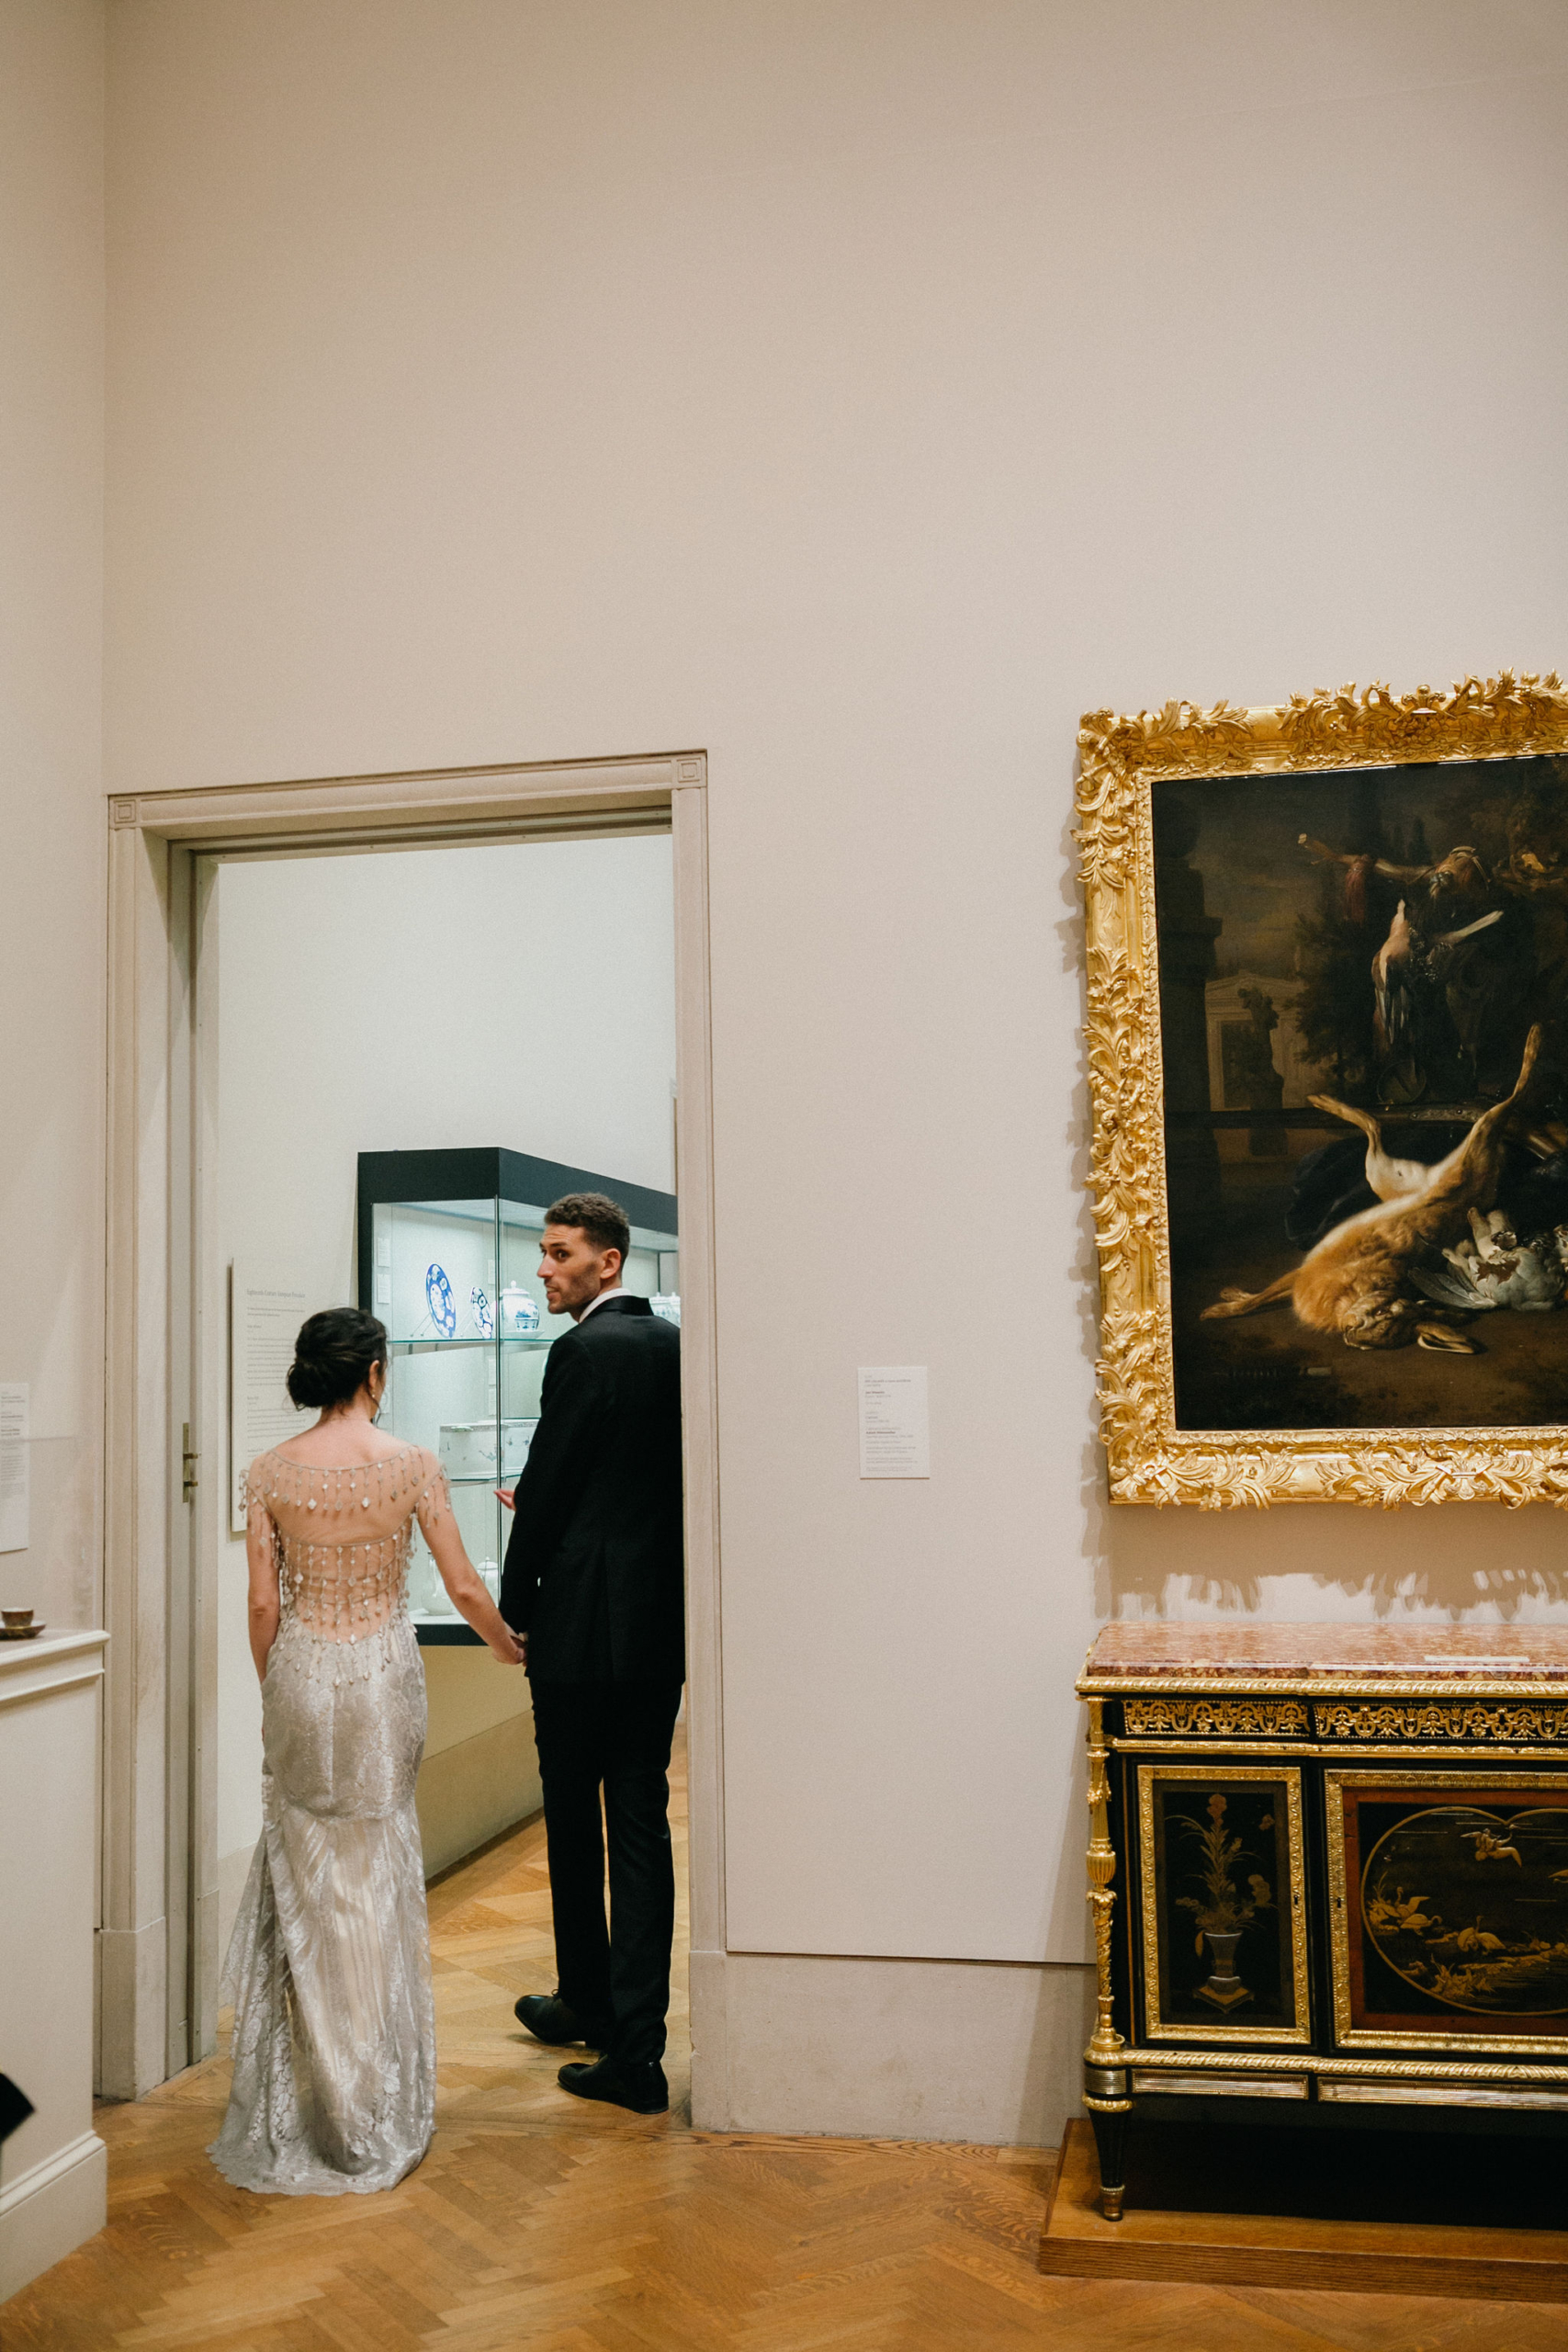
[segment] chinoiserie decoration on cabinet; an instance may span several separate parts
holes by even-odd
[[[1104,1627],[1077,1681],[1089,1715],[1090,1836],[1088,1871],[1096,1936],[1098,2022],[1085,2054],[1085,2098],[1100,2153],[1102,2211],[1113,2220],[1122,2211],[1129,2118],[1245,2114],[1255,2099],[1348,2107],[1397,2127],[1413,2106],[1531,2117],[1568,2134],[1568,1629],[1171,1624],[1139,1622]]]

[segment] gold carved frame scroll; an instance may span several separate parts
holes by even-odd
[[[1151,787],[1168,779],[1256,776],[1260,793],[1279,775],[1415,763],[1523,759],[1568,752],[1568,694],[1558,675],[1503,674],[1397,696],[1382,685],[1293,697],[1284,706],[1248,708],[1170,702],[1159,712],[1086,714],[1079,731],[1078,831],[1087,918],[1087,1042],[1093,1122],[1091,1170],[1100,1278],[1100,1414],[1112,1501],[1229,1507],[1334,1499],[1382,1505],[1479,1499],[1568,1504],[1568,1427],[1214,1430],[1176,1427]]]

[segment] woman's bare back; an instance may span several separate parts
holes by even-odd
[[[272,1450],[281,1458],[305,1466],[324,1469],[357,1468],[390,1459],[406,1449],[404,1444],[358,1413],[324,1415],[310,1430],[297,1434]]]

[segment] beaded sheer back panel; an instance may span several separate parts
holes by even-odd
[[[231,2183],[260,2193],[331,2194],[389,2188],[419,2162],[434,2129],[434,2055],[427,1927],[415,1792],[426,1727],[425,1681],[405,1593],[415,1521],[429,1539],[452,1505],[438,1460],[423,1448],[403,1446],[378,1462],[340,1469],[310,1465],[272,1451],[253,1463],[246,1484],[252,1551],[276,1563],[280,1618],[263,1681],[263,1831],[235,1925],[223,1981],[235,2004],[231,2102],[211,2156]]]
[[[263,1455],[252,1465],[247,1483],[248,1509],[270,1521],[277,1564],[282,1620],[293,1620],[318,1639],[352,1643],[383,1627],[403,1606],[415,1518],[426,1533],[450,1506],[446,1478],[434,1457],[423,1448],[408,1446],[380,1462],[337,1470],[299,1463],[275,1451]]]

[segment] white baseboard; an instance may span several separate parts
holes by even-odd
[[[1049,2146],[1058,2145],[1067,2119],[1081,2111],[1081,2056],[1093,2024],[1094,1980],[1089,1967],[694,1951],[691,1965],[694,2121],[699,2129]]]
[[[5,2301],[103,2228],[107,2218],[107,2149],[96,2134],[89,2132],[39,2162],[0,2189],[0,2303]]]

